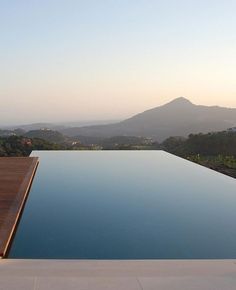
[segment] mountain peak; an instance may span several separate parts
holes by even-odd
[[[192,105],[191,100],[190,102],[187,98],[183,97],[178,97],[180,98],[177,98],[173,100],[169,103],[167,104],[171,104],[186,105]]]

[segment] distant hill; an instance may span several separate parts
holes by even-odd
[[[15,126],[10,126],[6,128],[10,130],[16,129],[20,129],[25,131],[29,131],[45,129],[57,130],[61,130],[67,128],[66,126],[60,124],[48,123],[34,123],[30,124],[20,125],[19,124]]]
[[[31,138],[37,138],[45,140],[49,142],[56,143],[60,143],[65,141],[65,137],[60,133],[59,132],[48,129],[43,129],[39,130],[33,130],[29,131],[23,135],[26,137]]]
[[[14,131],[2,129],[0,129],[0,137],[10,136],[15,135],[14,132]]]
[[[77,121],[65,122],[45,123],[40,123],[24,124],[22,125],[18,124],[14,126],[4,126],[4,130],[6,131],[8,130],[12,130],[10,131],[17,129],[27,131],[38,130],[43,129],[47,129],[56,130],[54,131],[62,130],[67,128],[76,127],[80,127],[98,125],[102,125],[107,124],[116,123],[119,121],[117,120],[90,120],[86,121]]]
[[[182,97],[174,100],[164,105],[144,112],[136,115],[133,117],[118,123],[113,124],[92,126],[67,128],[60,130],[64,135],[71,136],[89,136],[106,138],[116,136],[136,136],[149,137],[160,142],[171,136],[187,136],[191,133],[205,133],[215,131],[222,131],[227,129],[227,128],[236,126],[236,109],[226,108],[215,106],[209,106],[195,105],[188,100]]]
[[[21,129],[8,130],[6,129],[0,129],[0,137],[15,136],[20,136],[25,134],[25,131]]]

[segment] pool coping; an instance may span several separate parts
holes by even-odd
[[[223,290],[232,290],[236,289],[236,260],[24,260],[4,259],[0,261],[0,284],[4,289],[33,290],[66,289],[70,290],[79,289],[83,290],[92,289],[94,290],[109,289],[146,290],[165,290],[169,289],[180,290],[198,289],[205,290]]]

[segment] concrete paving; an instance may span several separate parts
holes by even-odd
[[[18,260],[4,259],[0,261],[0,290],[47,290],[51,289],[62,290],[86,290],[90,289],[95,290],[168,290],[193,290],[197,289],[206,290],[236,290],[236,260],[137,260],[127,261],[113,260],[109,261],[89,260]]]

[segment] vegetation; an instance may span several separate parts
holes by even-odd
[[[236,133],[234,132],[223,131],[214,133],[189,135],[188,139],[170,137],[161,144],[162,149],[179,156],[199,164],[236,178]]]
[[[116,136],[114,137],[106,138],[102,140],[100,144],[104,150],[145,150],[150,148],[153,144],[153,143],[152,139],[143,137],[125,136]]]
[[[48,129],[42,129],[38,130],[33,130],[29,131],[23,135],[26,137],[31,138],[37,138],[42,139],[49,142],[58,143],[63,143],[65,140],[65,136],[64,136],[60,133],[56,131]]]
[[[78,138],[66,137],[56,131],[48,130],[37,130],[24,133],[24,136],[17,136],[15,131],[13,135],[0,137],[0,156],[28,156],[32,150],[156,150],[161,149],[207,167],[236,178],[236,133],[227,131],[214,133],[202,134],[191,134],[188,138],[178,137],[170,137],[160,144],[149,138],[142,137],[122,136],[118,136],[110,138]],[[10,132],[4,132],[4,134],[8,133]]]
[[[220,155],[225,156],[236,156],[236,133],[234,132],[223,131],[223,132],[210,133],[206,134],[190,134],[188,138],[186,139],[178,137],[171,137],[165,140],[161,145],[162,148],[167,151],[176,155],[184,157],[191,155],[212,156],[216,156]]]
[[[70,140],[58,143],[54,142],[50,142],[46,140],[38,138],[29,138],[22,136],[18,136],[15,135],[7,137],[0,137],[0,157],[15,156],[29,156],[33,150],[96,150],[103,149],[99,146],[95,145],[84,145],[77,141],[75,142]]]
[[[34,150],[60,150],[67,149],[63,146],[40,139],[36,138],[32,138],[32,139],[19,136],[11,136],[9,137],[0,137],[0,157],[13,156],[26,156],[30,155],[31,151]]]
[[[206,156],[194,155],[192,156],[188,156],[187,159],[191,161],[199,164],[204,166],[222,173],[230,176],[236,178],[236,157],[234,156],[225,156],[221,155],[215,156]]]

